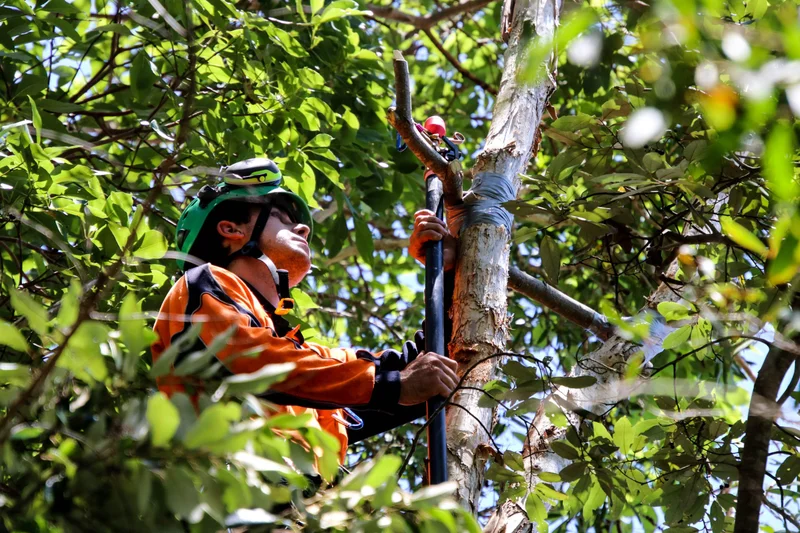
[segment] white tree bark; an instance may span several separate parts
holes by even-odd
[[[519,173],[524,172],[531,156],[539,124],[553,86],[550,80],[534,85],[519,83],[519,72],[526,67],[526,52],[532,36],[550,41],[555,31],[561,4],[560,0],[515,0],[509,46],[504,58],[505,67],[484,151],[477,161],[474,172],[494,172],[512,184],[516,196],[520,186]],[[479,360],[503,350],[506,342],[508,326],[506,292],[508,273],[509,236],[503,225],[477,224],[464,228],[460,235],[460,254],[457,267],[453,311],[453,336],[449,345],[450,355],[459,362],[460,376]],[[458,485],[458,498],[466,508],[476,511],[483,478],[484,462],[476,452],[480,445],[489,441],[486,431],[492,428],[493,410],[478,407],[479,392],[467,389],[458,392],[453,400],[460,408],[449,408],[447,416],[448,477]],[[499,358],[493,358],[472,370],[462,385],[480,388],[494,376]]]

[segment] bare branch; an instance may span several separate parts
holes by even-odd
[[[428,29],[424,29],[423,31],[431,42],[460,74],[482,88],[487,92],[495,96],[497,95],[497,89],[493,87],[481,79],[465,68],[461,64],[456,57],[446,50],[440,41],[433,35],[432,31]]]
[[[381,6],[373,4],[368,4],[367,9],[371,11],[376,17],[408,24],[420,30],[427,30],[444,20],[450,19],[460,14],[476,11],[484,7],[492,2],[492,0],[469,0],[425,16],[420,16],[407,13],[389,6]]]
[[[606,341],[614,332],[614,328],[603,315],[563,293],[557,289],[529,275],[516,267],[512,266],[509,269],[509,277],[508,284],[510,288],[534,300],[562,317],[591,332],[601,339]]]
[[[449,164],[424,137],[422,133],[418,131],[412,116],[410,82],[407,62],[400,51],[395,50],[393,56],[396,90],[396,106],[390,107],[387,113],[387,119],[396,130],[408,147],[421,162],[441,179],[443,183],[445,205],[449,207],[461,204],[461,184],[462,176],[460,164],[456,161]]]
[[[379,239],[374,241],[374,251],[385,251],[408,247],[409,239]],[[341,251],[332,258],[326,260],[325,265],[326,267],[340,262],[358,253],[356,246],[350,246],[341,250]]]

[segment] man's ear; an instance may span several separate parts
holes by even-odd
[[[238,224],[227,220],[222,220],[217,225],[217,231],[220,236],[234,242],[238,242],[246,239],[247,235],[242,224]]]

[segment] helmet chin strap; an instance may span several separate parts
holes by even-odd
[[[257,259],[267,267],[271,274],[279,299],[279,303],[275,310],[275,314],[280,315],[288,314],[294,307],[294,301],[290,295],[288,270],[277,269],[273,261],[264,253],[260,249],[258,240],[264,229],[271,213],[272,204],[265,204],[260,211],[249,240],[241,249],[229,255],[227,259],[228,264],[238,257],[245,256]]]

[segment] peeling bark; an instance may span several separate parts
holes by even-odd
[[[460,376],[477,361],[503,350],[507,339],[508,324],[506,283],[509,251],[508,237],[503,226],[478,225],[467,228],[460,236],[461,252],[457,269],[453,311],[453,333],[449,348],[450,355],[459,362]],[[484,460],[475,453],[479,445],[491,441],[485,430],[492,427],[493,410],[477,407],[482,392],[465,388],[457,392],[452,401],[465,409],[449,409],[447,419],[448,472],[450,480],[457,483],[458,499],[475,513],[483,475]],[[494,377],[497,360],[493,358],[483,362],[471,371],[464,382],[463,386],[480,388]]]
[[[504,57],[505,66],[484,151],[478,159],[472,173],[489,172],[498,174],[512,184],[516,196],[520,186],[519,174],[527,169],[537,131],[549,97],[554,87],[550,79],[538,85],[527,85],[519,82],[519,73],[526,65],[526,53],[531,37],[551,40],[554,33],[561,4],[560,0],[516,0],[514,9],[509,47]],[[457,266],[453,313],[453,336],[449,345],[450,353],[459,363],[460,376],[479,360],[503,351],[507,338],[508,324],[506,294],[508,275],[509,235],[502,225],[476,224],[462,229],[459,240],[460,254]],[[475,513],[484,475],[484,460],[476,451],[480,445],[490,440],[485,431],[492,429],[493,410],[477,407],[481,392],[473,390],[461,390],[452,399],[464,409],[449,409],[447,414],[448,468],[449,478],[458,485],[457,496],[465,507]],[[463,385],[480,388],[494,376],[499,358],[491,358],[472,371]]]

